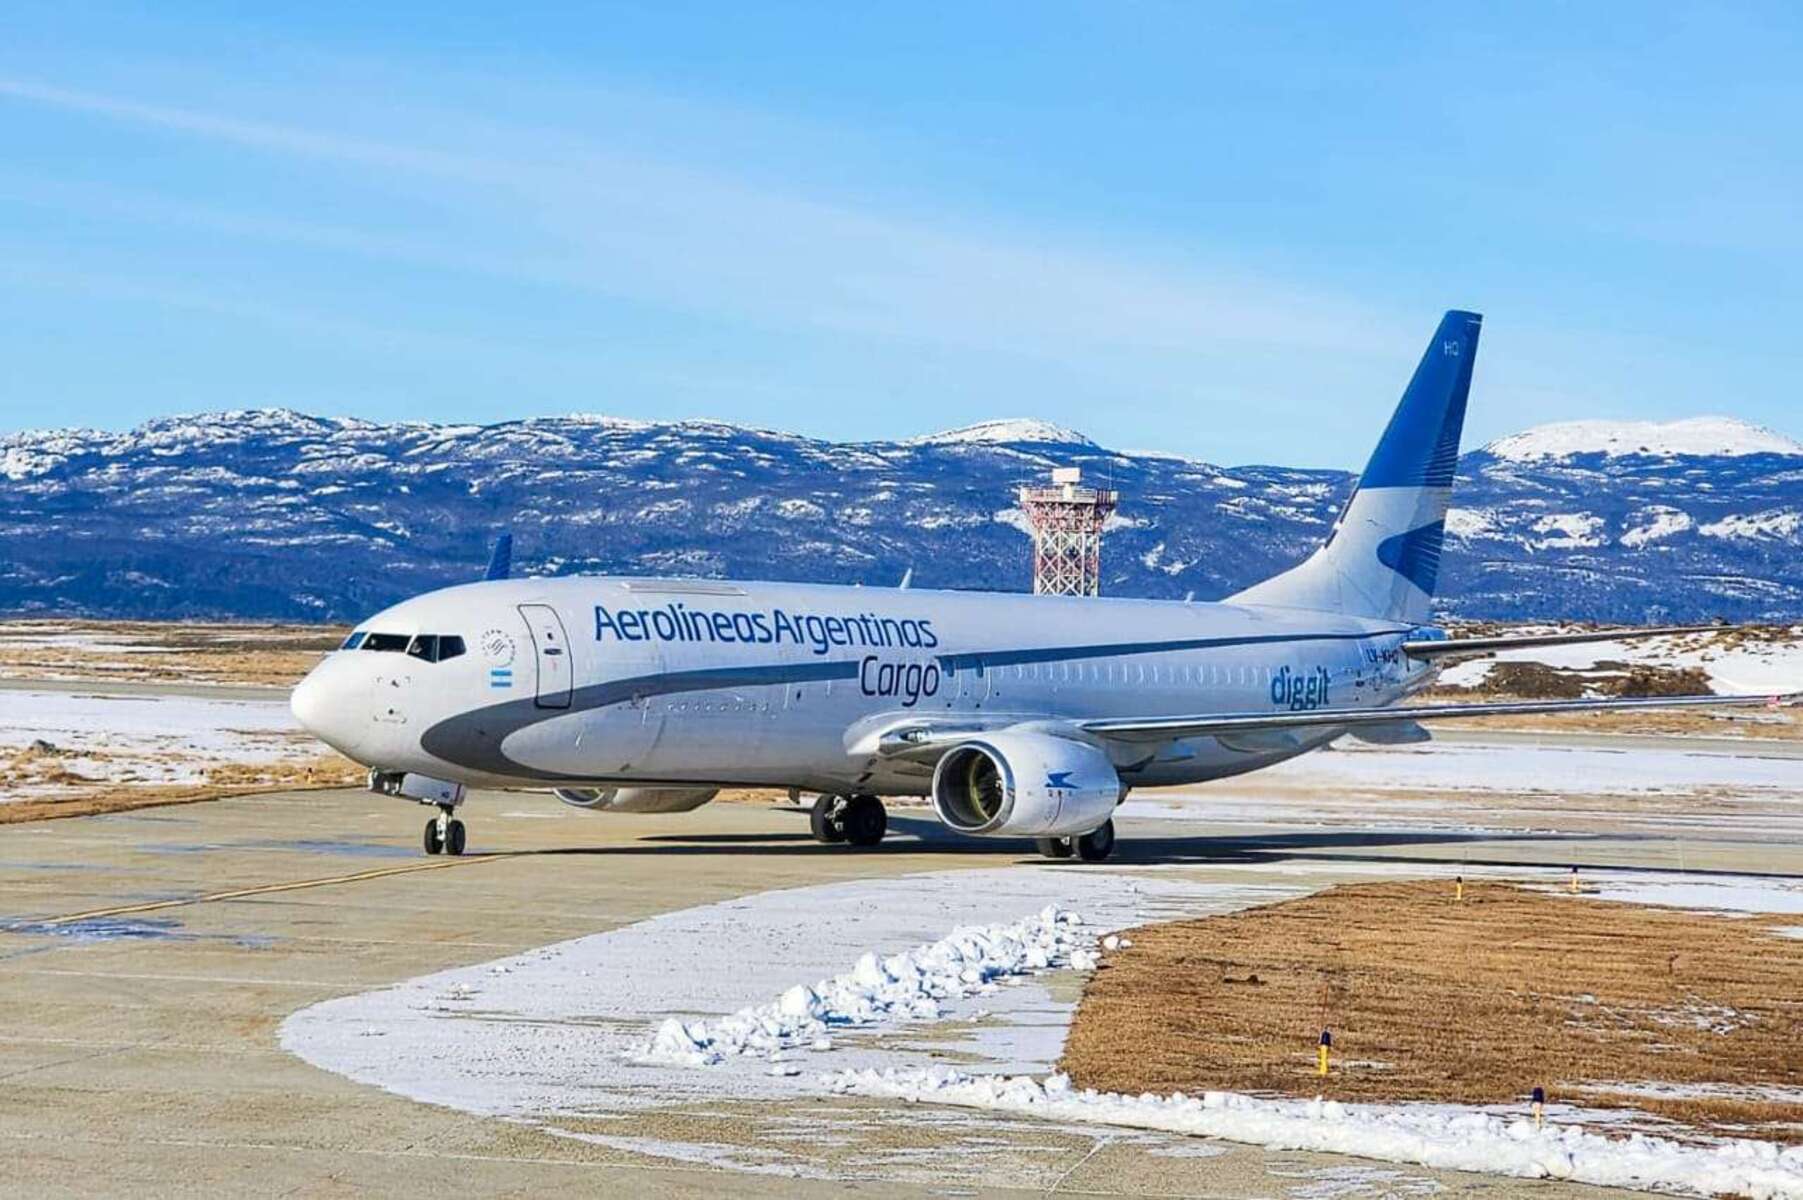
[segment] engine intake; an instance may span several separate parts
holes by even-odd
[[[932,782],[932,802],[941,821],[958,832],[978,836],[1015,837],[1061,837],[1087,833],[1106,822],[1124,794],[1120,777],[1105,752],[1090,744],[1041,733],[1003,732],[956,745],[940,758]]]

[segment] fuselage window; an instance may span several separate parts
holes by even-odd
[[[357,649],[367,636],[365,631],[355,631],[344,641],[339,649],[346,650],[353,650]]]
[[[364,640],[360,648],[365,651],[388,652],[401,652],[406,650],[411,640],[409,635],[381,633],[370,633]]]

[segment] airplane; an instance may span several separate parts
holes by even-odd
[[[874,847],[888,829],[884,797],[925,797],[948,829],[977,838],[1033,839],[1045,857],[1102,861],[1115,847],[1113,813],[1132,788],[1198,783],[1264,768],[1351,734],[1372,743],[1425,741],[1425,722],[1490,716],[1796,703],[1798,694],[1435,704],[1408,703],[1447,663],[1508,649],[1683,632],[1700,626],[1456,639],[1430,623],[1450,498],[1481,325],[1478,313],[1448,311],[1438,326],[1354,491],[1323,545],[1298,565],[1217,603],[934,590],[789,583],[630,577],[509,578],[510,540],[498,543],[484,580],[419,595],[364,621],[292,691],[292,711],[308,731],[368,769],[370,789],[437,807],[422,836],[426,853],[463,854],[467,831],[456,813],[470,788],[545,789],[576,808],[616,813],[693,811],[727,787],[787,788],[793,801],[811,793],[810,830],[820,842]]]

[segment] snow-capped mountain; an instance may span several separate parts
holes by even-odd
[[[655,423],[586,415],[485,425],[383,424],[261,409],[154,421],[128,433],[57,429],[0,437],[0,610],[126,616],[359,617],[413,592],[475,577],[498,528],[514,530],[518,565],[534,572],[602,571],[805,579],[889,586],[913,567],[915,586],[1022,590],[1030,584],[1030,549],[1012,491],[1055,465],[1075,465],[1124,493],[1103,550],[1106,593],[1214,599],[1296,561],[1323,539],[1354,482],[1348,472],[1217,466],[1160,453],[1111,451],[1075,432],[1034,420],[994,421],[909,441],[842,444],[712,422]],[[1580,422],[1528,431],[1464,456],[1441,586],[1449,614],[1503,617],[1577,616],[1604,620],[1798,618],[1803,608],[1803,446],[1741,422],[1710,418],[1661,426]]]
[[[1545,425],[1493,442],[1484,449],[1497,458],[1523,462],[1595,454],[1607,457],[1740,457],[1765,454],[1803,455],[1803,444],[1765,428],[1731,418],[1708,416],[1667,422],[1617,422],[1598,420],[1579,420]]]

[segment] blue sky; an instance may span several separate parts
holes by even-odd
[[[1221,461],[1355,467],[1363,458],[1443,308],[1487,313],[1467,445],[1551,419],[1731,414],[1802,436],[1803,292],[1803,21],[1794,5],[1723,5],[681,4],[124,5],[11,0],[0,18],[0,430],[77,424],[119,429],[160,414],[271,405],[374,418],[485,421],[586,410],[649,418],[712,417],[836,438],[904,437],[994,416],[1041,416],[1120,447],[1168,449]]]

